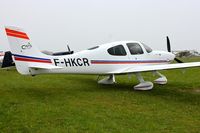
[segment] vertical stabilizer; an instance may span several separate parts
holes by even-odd
[[[18,72],[22,74],[27,75],[31,74],[29,68],[30,64],[33,63],[43,64],[44,63],[51,64],[51,59],[48,58],[48,56],[40,52],[37,48],[37,47],[32,44],[28,35],[22,29],[15,27],[6,27],[5,29],[8,39],[10,47]]]

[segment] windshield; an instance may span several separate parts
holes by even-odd
[[[146,44],[142,43],[142,44],[148,53],[152,52],[152,49],[148,46]]]

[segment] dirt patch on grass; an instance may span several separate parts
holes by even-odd
[[[191,93],[200,94],[200,88],[196,88],[198,89],[179,89],[180,92],[187,92]]]

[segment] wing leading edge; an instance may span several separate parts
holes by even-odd
[[[141,66],[131,67],[121,70],[119,70],[111,72],[113,74],[118,74],[129,73],[144,72],[150,71],[161,70],[177,69],[185,68],[196,67],[200,67],[200,62],[191,62],[193,63],[188,63],[172,64],[156,65]]]

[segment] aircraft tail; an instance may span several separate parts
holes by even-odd
[[[49,56],[42,53],[31,43],[29,38],[27,34],[22,29],[15,27],[6,27],[5,29],[8,39],[10,47],[18,72],[24,75],[30,75],[32,74],[30,69],[33,65],[37,64],[37,66],[43,66],[41,67],[48,66],[52,66],[51,59]]]

